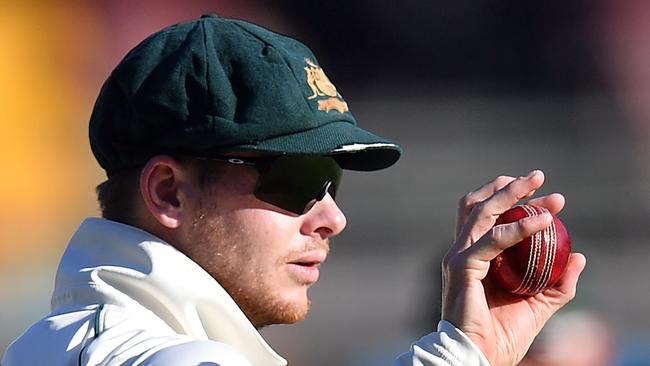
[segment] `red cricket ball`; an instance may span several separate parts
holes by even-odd
[[[565,271],[571,251],[571,241],[564,224],[553,214],[553,221],[550,226],[543,230],[505,250],[491,262],[491,271],[493,276],[503,288],[514,294],[526,296],[532,296],[554,285],[561,277]],[[495,225],[505,224],[517,221],[523,218],[549,212],[546,208],[530,205],[520,205],[512,208],[500,215],[496,221]]]

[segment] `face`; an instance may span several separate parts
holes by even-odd
[[[303,215],[297,215],[259,200],[253,194],[257,180],[257,172],[253,168],[228,166],[216,181],[202,188],[194,201],[191,222],[185,225],[183,244],[180,249],[212,275],[229,293],[256,327],[284,323],[294,323],[305,318],[309,309],[308,288],[318,280],[320,266],[325,259],[329,250],[329,239],[342,231],[346,223],[345,217],[329,194]]]

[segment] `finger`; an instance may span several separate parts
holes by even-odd
[[[544,183],[544,174],[539,170],[535,170],[525,177],[519,177],[508,184],[502,189],[493,194],[490,198],[475,206],[462,229],[457,240],[460,246],[459,250],[463,250],[468,246],[475,242],[489,231],[495,223],[498,216],[510,208],[522,199],[528,197]]]
[[[525,177],[520,177],[514,180],[502,189],[498,191],[491,197],[483,203],[485,207],[485,213],[488,213],[493,216],[497,216],[504,212],[523,199],[528,197],[541,187],[544,181],[545,177],[541,170],[534,170]]]
[[[586,266],[586,259],[584,255],[580,253],[572,253],[570,256],[566,271],[553,288],[558,290],[564,296],[564,303],[562,305],[575,297],[578,279],[580,275]]]
[[[456,235],[458,236],[470,213],[476,204],[482,202],[492,196],[496,192],[502,189],[517,178],[509,176],[499,176],[492,181],[482,186],[478,189],[467,194],[459,200],[456,230]]]
[[[552,216],[548,213],[543,213],[534,216],[523,218],[515,222],[496,226],[475,244],[469,247],[466,251],[467,259],[488,262],[495,258],[505,250],[538,232],[548,227],[552,221]]]
[[[549,195],[533,199],[532,199],[526,203],[528,204],[547,208],[551,213],[556,214],[560,212],[564,207],[565,203],[565,199],[563,195],[558,193],[554,193]]]

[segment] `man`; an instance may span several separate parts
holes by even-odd
[[[90,139],[93,153],[110,178],[97,188],[104,219],[86,219],[73,237],[60,263],[52,301],[52,313],[29,329],[7,351],[2,365],[285,365],[285,361],[267,345],[256,330],[270,324],[293,323],[304,319],[309,309],[308,288],[319,279],[319,266],[327,256],[330,239],[343,231],[347,221],[334,200],[342,169],[371,171],[386,168],[399,160],[400,147],[358,127],[343,98],[327,77],[310,50],[301,43],[245,22],[207,15],[198,20],[169,27],[146,39],[125,57],[103,85],[90,121]],[[515,365],[547,319],[574,296],[578,276],[585,264],[584,257],[574,253],[565,276],[556,287],[530,299],[512,296],[484,283],[490,260],[504,249],[551,224],[548,214],[493,228],[496,216],[540,189],[545,176],[537,170],[524,177],[499,177],[461,200],[456,240],[444,261],[443,320],[436,331],[416,342],[410,351],[396,359],[395,365]],[[564,204],[563,196],[555,194],[530,201],[558,212]]]

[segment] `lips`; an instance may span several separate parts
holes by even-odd
[[[288,268],[291,275],[296,281],[302,284],[313,284],[319,279],[319,267],[325,260],[327,256],[327,251],[314,251],[304,254],[299,257],[288,262]]]
[[[314,251],[306,253],[297,258],[290,261],[289,263],[292,264],[304,265],[309,266],[314,265],[318,265],[325,261],[328,252],[319,250],[318,251]]]

